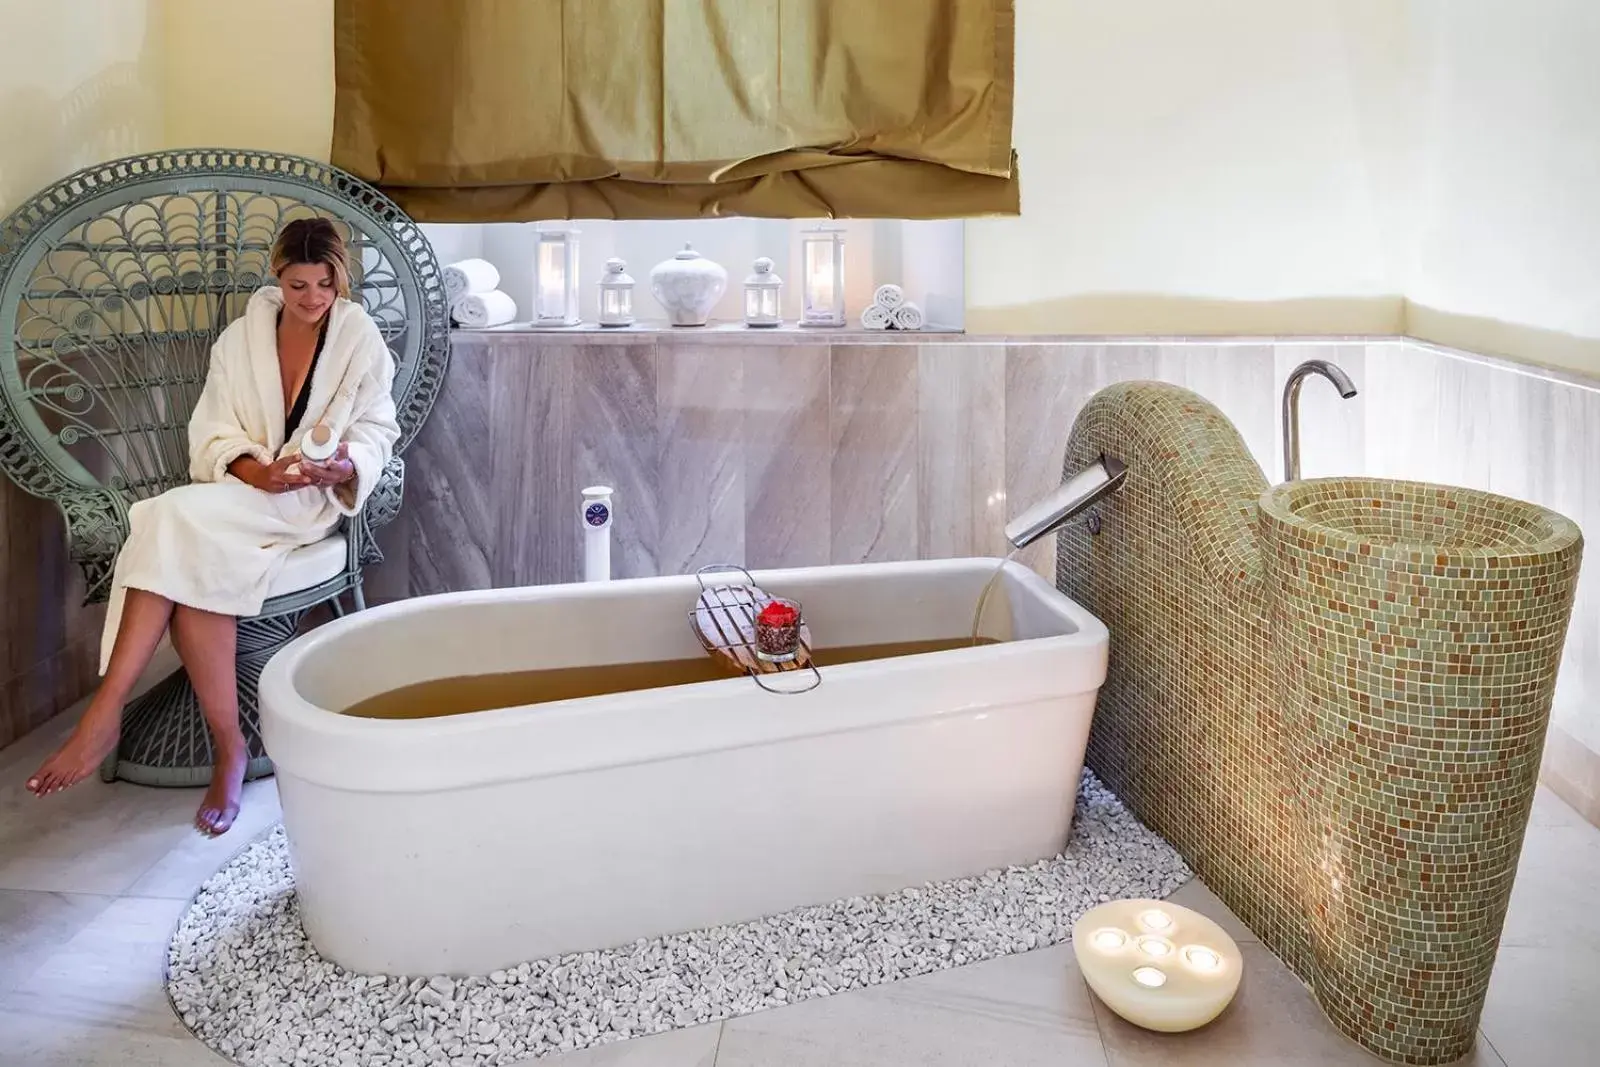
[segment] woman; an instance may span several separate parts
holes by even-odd
[[[243,315],[224,330],[213,348],[207,381],[188,425],[191,484],[132,505],[128,538],[117,560],[102,646],[102,683],[68,741],[27,781],[39,797],[67,788],[89,775],[117,744],[122,707],[168,630],[200,702],[217,753],[210,784],[195,818],[197,829],[217,835],[227,830],[237,816],[247,755],[240,723],[235,672],[236,618],[258,614],[275,575],[294,549],[325,539],[345,516],[357,515],[392,454],[399,432],[391,393],[394,370],[390,354],[373,320],[350,299],[348,255],[337,229],[325,219],[301,219],[285,225],[272,249],[271,266],[280,284],[254,292]],[[317,424],[327,425],[341,442],[335,457],[320,465],[297,456],[300,436]]]

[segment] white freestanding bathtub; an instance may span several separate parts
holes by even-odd
[[[1108,636],[1104,625],[1025,567],[1012,563],[988,603],[984,633],[1003,643],[822,668],[820,687],[800,695],[772,695],[744,677],[429,719],[371,720],[336,713],[382,691],[433,679],[567,666],[677,660],[704,654],[687,621],[700,587],[692,576],[458,593],[405,601],[343,618],[294,641],[267,665],[260,684],[262,721],[276,773],[305,930],[321,954],[358,973],[475,975],[560,953],[618,946],[636,939],[742,921],[853,895],[879,893],[1054,856],[1066,845],[1096,696],[1106,671]],[[766,592],[801,600],[817,649],[949,638],[969,633],[976,600],[999,561],[970,559],[756,572]]]

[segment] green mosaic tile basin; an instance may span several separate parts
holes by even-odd
[[[1105,622],[1111,633],[1110,666],[1095,715],[1087,762],[1142,820],[1168,839],[1238,916],[1311,987],[1320,1005],[1342,1032],[1391,1062],[1449,1064],[1472,1049],[1531,806],[1582,553],[1582,536],[1571,520],[1530,503],[1463,488],[1366,478],[1320,479],[1270,487],[1233,424],[1204,397],[1163,383],[1127,382],[1102,390],[1081,411],[1068,443],[1064,477],[1104,452],[1128,464],[1124,488],[1097,508],[1098,522],[1069,524],[1057,534],[1058,586]]]
[[[1553,690],[1574,595],[1582,538],[1572,521],[1530,503],[1464,488],[1365,478],[1298,481],[1267,490],[1260,498],[1260,531],[1273,624],[1272,673],[1293,749],[1304,863],[1316,873],[1303,881],[1315,962],[1311,983],[1328,1015],[1346,1029],[1376,1030],[1385,1051],[1406,1048],[1404,1059],[1427,1061],[1470,1049],[1495,956],[1536,783]]]

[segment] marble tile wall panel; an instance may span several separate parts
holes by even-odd
[[[919,384],[917,349],[911,346],[839,346],[832,349],[830,365],[830,562],[835,564],[914,559],[919,556],[918,406]]]
[[[1104,385],[1103,349],[1092,345],[1017,345],[1007,349],[1005,364],[1005,514],[1014,515],[1051,492],[1062,482],[1063,458],[1073,425],[1084,403]],[[1048,537],[1023,550],[1019,559],[1045,577],[1053,579],[1055,563],[1053,540]]]
[[[658,525],[657,563],[662,574],[691,573],[706,565],[743,561],[745,555],[744,361],[737,350],[661,345],[657,357],[656,427],[659,456]]]
[[[820,345],[742,349],[744,388],[744,446],[745,563],[750,569],[822,565],[829,563],[832,540],[832,443],[830,429],[830,348]]]
[[[1440,381],[1439,360],[1434,353],[1409,346],[1379,345],[1369,350],[1366,368],[1367,384],[1365,395],[1366,473],[1378,477],[1426,480],[1442,465],[1438,441]]]
[[[501,360],[453,359],[444,384],[424,428],[406,454],[407,476],[402,509],[391,530],[380,531],[379,543],[387,559],[366,577],[367,595],[374,602],[439,592],[488,588],[494,584],[490,562],[496,525],[495,496],[484,470],[492,461],[491,439],[484,432],[484,414],[490,409],[493,367]]]
[[[610,563],[613,578],[645,577],[661,573],[659,563],[661,479],[658,416],[657,346],[652,344],[590,346],[580,349],[572,367],[572,479],[554,499],[544,495],[539,503],[572,531],[577,551],[569,565],[575,578],[582,574],[582,537],[577,518],[583,489],[601,484],[613,488],[615,513],[611,538]]]
[[[1389,347],[1391,358],[1412,361],[1420,368],[1431,360],[1436,384],[1433,443],[1427,456],[1426,479],[1440,483],[1480,488],[1491,486],[1491,459],[1499,432],[1495,419],[1484,416],[1498,372],[1493,368],[1478,362],[1452,358],[1423,348],[1396,344]]]
[[[553,346],[530,352],[505,345],[503,351],[490,350],[491,382],[487,426],[488,445],[487,485],[493,496],[493,525],[483,533],[493,541],[488,553],[494,586],[518,586],[578,579],[579,535],[570,492],[573,482],[573,408],[575,366],[586,350],[571,346]]]
[[[27,495],[7,481],[0,482],[0,625],[0,748],[23,735],[75,701],[92,686],[97,672],[97,655],[103,609],[82,607],[83,582],[67,554],[61,517],[53,505]]]
[[[1006,499],[1005,390],[1004,345],[920,345],[918,359],[918,457],[919,545],[922,558],[945,558],[1004,554],[1004,525],[1009,515]]]

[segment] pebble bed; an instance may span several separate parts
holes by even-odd
[[[531,1058],[699,1024],[1068,941],[1074,920],[1097,903],[1128,897],[1166,897],[1192,877],[1173,847],[1139,823],[1091,773],[1084,771],[1070,845],[1055,859],[874,897],[850,898],[761,920],[637,942],[629,946],[541,960],[476,978],[356,975],[320,958],[302,931],[282,826],[250,845],[203,886],[175,932],[168,954],[167,987],[175,1011],[203,1043],[239,1064],[501,1067]]]

